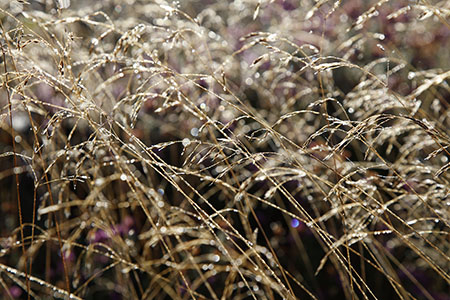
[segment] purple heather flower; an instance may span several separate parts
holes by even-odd
[[[19,287],[15,285],[13,286],[9,289],[9,291],[10,293],[13,298],[19,298],[22,294],[22,289]]]

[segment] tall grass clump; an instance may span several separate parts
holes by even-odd
[[[0,297],[6,299],[437,299],[450,299],[450,86],[450,2],[445,0],[344,0],[237,0],[233,1],[191,0],[20,1],[0,0],[1,85],[0,96]]]

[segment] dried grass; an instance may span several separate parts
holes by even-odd
[[[57,6],[49,1],[0,1],[2,59],[1,124],[1,201],[0,280],[4,297],[83,299],[105,298],[156,299],[348,299],[447,299],[450,280],[450,187],[449,32],[449,1],[267,1],[263,0],[166,2],[158,1],[59,1]]]

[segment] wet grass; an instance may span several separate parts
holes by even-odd
[[[450,127],[450,51],[449,1],[295,1],[291,0],[193,1],[57,1],[0,1],[1,56],[0,203],[0,294],[6,299],[298,299],[449,299]]]

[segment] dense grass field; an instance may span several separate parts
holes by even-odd
[[[8,299],[342,299],[421,299],[450,300],[450,0],[220,0],[105,0],[99,1],[77,0],[0,0],[0,299]]]

